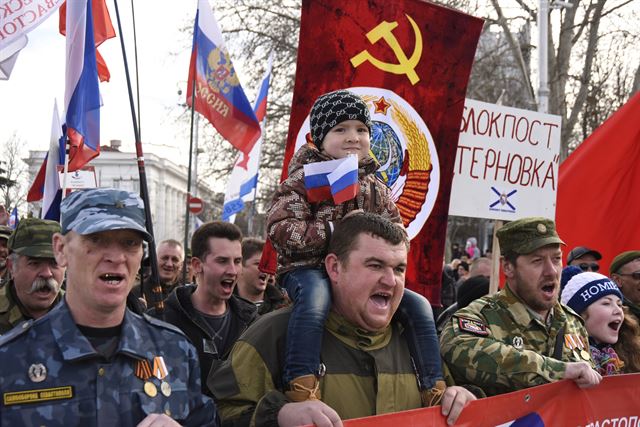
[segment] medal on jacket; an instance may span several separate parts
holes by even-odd
[[[160,389],[163,395],[167,397],[171,396],[171,388],[169,383],[164,380],[168,373],[164,360],[162,356],[155,356],[153,362],[153,375],[161,381]]]
[[[590,359],[589,353],[585,350],[585,346],[580,336],[572,334],[565,334],[565,344],[573,353],[576,358],[580,358],[586,361]]]
[[[584,342],[581,336],[577,335],[575,336],[578,340],[580,348],[580,355],[583,360],[588,361],[589,361],[591,357],[589,351],[587,351],[587,346]]]
[[[564,338],[565,340],[565,346],[570,349],[572,353],[575,358],[579,358],[579,354],[577,348],[577,344],[575,340],[572,335],[573,334],[565,334]]]
[[[157,394],[157,389],[155,385],[149,380],[151,377],[151,370],[150,365],[148,360],[144,359],[142,360],[138,360],[136,364],[135,373],[136,377],[137,377],[144,381],[143,390],[148,396],[154,398]]]

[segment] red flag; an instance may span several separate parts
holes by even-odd
[[[283,171],[285,177],[289,160],[297,147],[304,143],[308,127],[307,116],[314,101],[319,95],[341,88],[348,88],[362,96],[369,107],[374,124],[372,136],[372,151],[382,166],[378,174],[390,187],[412,240],[407,273],[407,287],[429,298],[437,306],[440,300],[440,287],[450,191],[457,142],[468,78],[483,21],[454,10],[418,0],[395,2],[382,1],[303,0],[296,78],[289,131]]]
[[[105,0],[92,0],[92,9],[94,32],[94,41],[96,49],[96,60],[100,81],[110,81],[110,73],[104,60],[96,48],[106,40],[115,37],[115,31],[113,27]],[[59,9],[59,32],[66,36],[66,9],[67,5],[65,1]]]
[[[608,267],[613,257],[626,250],[634,250],[640,248],[640,228],[637,224],[640,213],[640,202],[636,195],[640,184],[640,118],[640,91],[600,126],[560,165],[556,215],[557,226],[559,235],[567,244],[567,251],[576,246],[581,245],[596,249],[602,254],[601,264],[605,273],[608,274]]]
[[[455,424],[461,427],[485,427],[504,426],[519,427],[570,426],[613,427],[617,425],[637,426],[637,409],[640,404],[640,396],[637,392],[637,385],[640,380],[640,374],[633,374],[605,376],[597,387],[581,389],[571,380],[564,380],[473,401],[466,405]],[[444,427],[448,426],[446,417],[442,415],[440,407],[436,406],[349,420],[344,421],[344,427],[383,427],[416,426]]]

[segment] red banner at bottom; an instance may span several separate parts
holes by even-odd
[[[472,402],[464,409],[455,426],[465,427],[541,427],[545,426],[582,427],[640,427],[640,373],[606,377],[598,386],[588,389],[580,389],[571,380],[566,380]],[[441,407],[432,407],[350,420],[343,423],[347,427],[390,427],[447,426],[445,417],[440,414]]]

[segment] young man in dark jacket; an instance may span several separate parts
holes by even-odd
[[[191,241],[193,269],[195,273],[197,285],[190,285],[176,288],[167,299],[164,312],[160,315],[153,308],[150,313],[180,328],[187,336],[197,349],[201,368],[203,392],[210,394],[206,386],[206,380],[211,367],[229,351],[239,336],[257,316],[256,306],[234,295],[233,291],[242,268],[242,234],[239,228],[233,224],[220,221],[212,221],[201,226],[194,234]]]

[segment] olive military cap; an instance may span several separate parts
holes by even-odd
[[[555,223],[551,220],[541,217],[529,217],[513,221],[500,228],[496,233],[499,241],[501,251],[503,254],[512,253],[519,255],[524,255],[529,254],[544,246],[552,244],[564,244],[556,232]]]
[[[623,252],[619,254],[615,257],[610,265],[610,274],[618,273],[621,268],[628,263],[635,260],[635,259],[640,258],[640,251],[636,250],[632,250],[634,251],[629,251]]]
[[[0,225],[0,238],[2,238],[8,240],[10,237],[13,231],[10,227],[4,225]]]
[[[11,236],[8,242],[8,247],[10,251],[24,256],[46,258],[54,258],[52,246],[52,238],[55,233],[59,233],[61,229],[60,224],[54,221],[34,218],[25,218],[19,222],[18,226]]]

